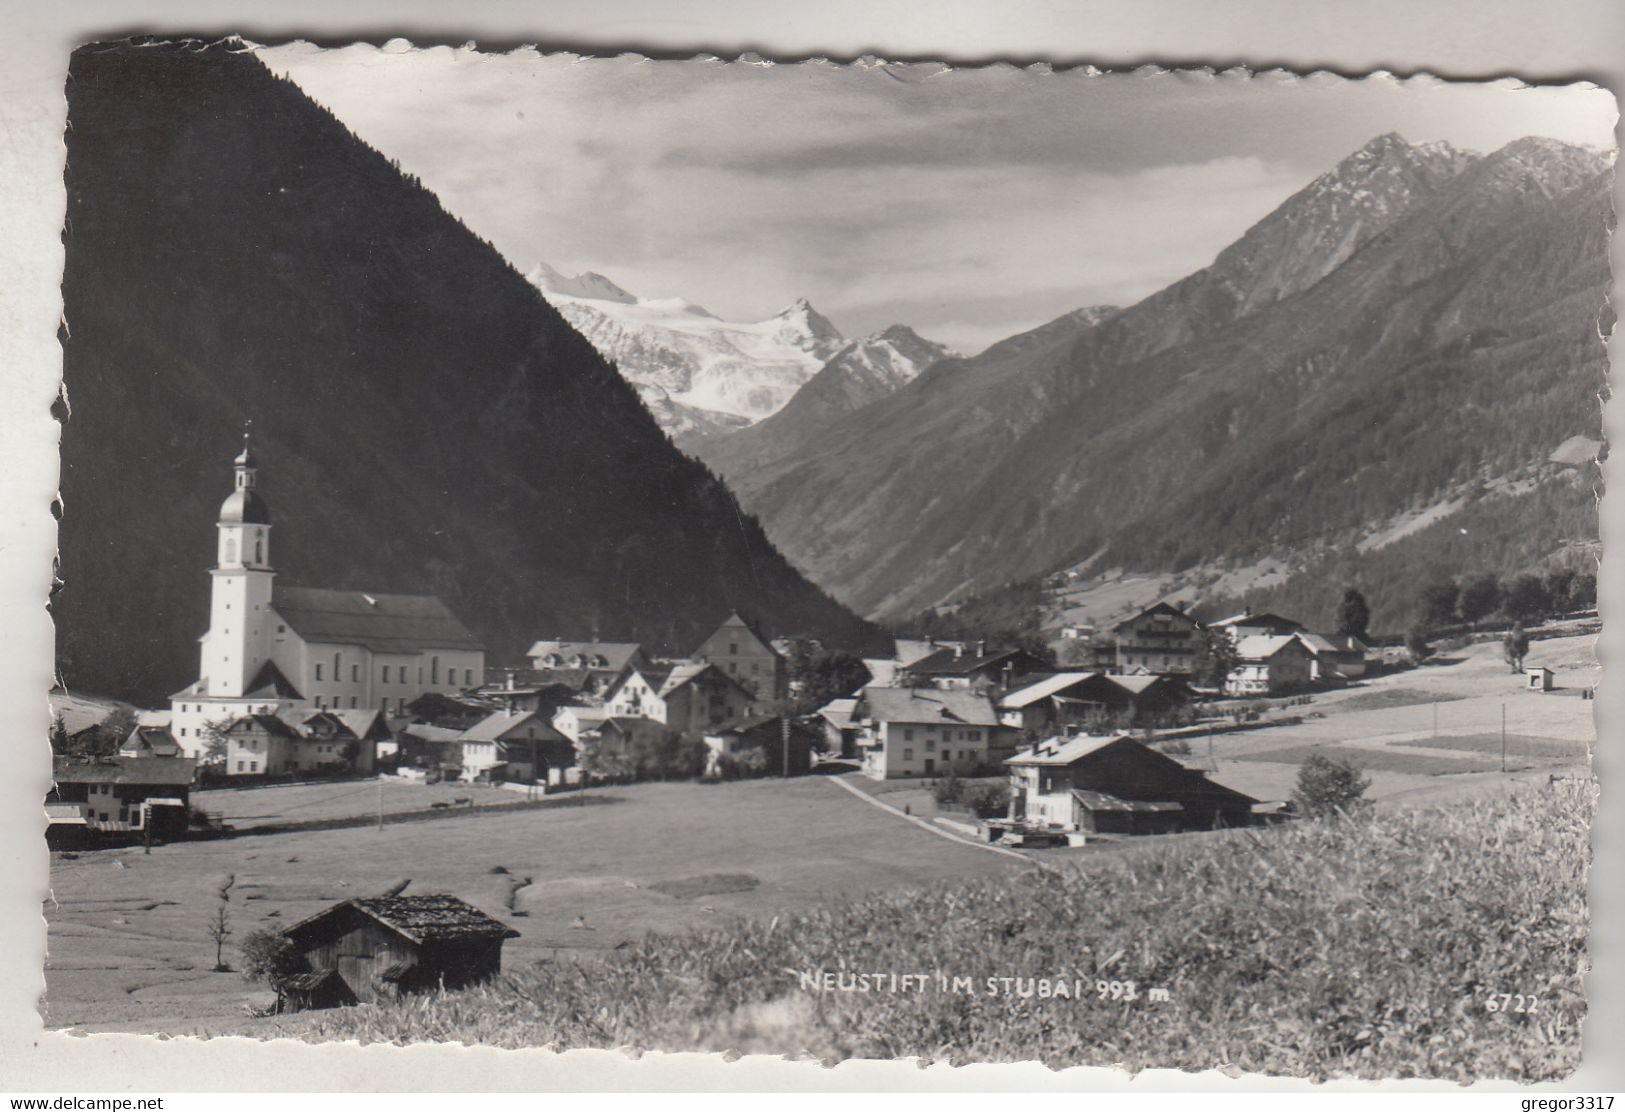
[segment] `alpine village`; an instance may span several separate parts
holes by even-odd
[[[957,897],[1049,916],[1076,888],[1103,957],[1150,920],[1229,921],[1179,894],[1378,866],[1362,846],[1393,824],[1443,823],[1383,853],[1396,869],[1454,838],[1450,807],[1583,815],[1593,728],[1598,421],[1608,161],[1547,139],[1480,155],[1384,135],[1307,185],[1206,270],[1131,308],[1091,307],[967,357],[898,327],[853,341],[801,301],[770,323],[807,368],[758,412],[706,409],[641,372],[688,336],[601,275],[517,270],[328,112],[246,52],[81,50],[70,86],[63,499],[46,841],[53,855],[47,1022],[88,1030],[258,1031],[297,1020],[318,1037],[350,1037],[327,1016],[510,983],[553,985],[550,961],[617,962],[741,930],[838,967],[900,968],[874,936]],[[1031,382],[1062,413],[1058,367],[1107,376],[1119,359],[1118,403],[1065,410],[1080,446],[1050,459],[1055,421],[999,407]],[[1349,398],[1361,378],[1449,428],[1473,422],[1484,453],[1399,429],[1345,433],[1371,413]],[[1510,314],[1496,240],[1527,225],[1538,311]],[[495,1041],[622,1045],[579,1026],[580,1000]],[[1305,1044],[1248,1068],[1365,1069],[1357,1046]],[[1264,388],[1246,362],[1273,342],[1283,369],[1338,349],[1348,364]],[[1294,240],[1296,227],[1341,219],[1328,196],[1361,197],[1389,192],[1345,232]],[[1120,979],[1179,993],[1179,969],[1133,947]],[[1382,267],[1406,274],[1407,306],[1377,327]],[[210,239],[259,244],[251,259],[167,247]],[[158,157],[155,128],[212,154],[195,160]],[[847,916],[866,922],[862,953],[834,951]],[[1200,358],[1224,391],[1172,386]],[[1436,229],[1451,242],[1436,265],[1409,251]],[[1453,409],[1451,376],[1476,375],[1472,410]],[[1022,1058],[990,1027],[975,1053]],[[1450,332],[1418,307],[1451,296]],[[1171,922],[1149,928],[1167,953],[1182,952]],[[1202,283],[1240,290],[1220,313]],[[1340,255],[1290,267],[1341,236]],[[835,1053],[875,1051],[829,1030]],[[1288,478],[1310,509],[1284,510]],[[1142,1003],[1127,1024],[1161,1024]]]

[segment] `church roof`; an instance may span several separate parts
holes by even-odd
[[[257,673],[249,685],[244,698],[258,699],[302,698],[302,694],[276,665],[273,661],[267,660]]]
[[[284,622],[308,642],[363,646],[375,652],[408,653],[437,648],[482,651],[484,646],[438,597],[282,586],[274,586],[272,607]]]

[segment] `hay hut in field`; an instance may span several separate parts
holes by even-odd
[[[281,931],[299,956],[306,970],[277,984],[287,1011],[382,1001],[424,989],[464,987],[490,979],[500,971],[502,944],[519,933],[454,896],[438,895],[398,896],[347,899]]]

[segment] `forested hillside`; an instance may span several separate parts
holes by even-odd
[[[536,637],[603,635],[685,652],[735,607],[773,633],[811,633],[834,645],[873,649],[886,638],[799,576],[707,469],[676,452],[623,380],[498,253],[444,211],[437,200],[239,45],[101,45],[78,50],[70,64],[64,344],[66,389],[60,546],[63,588],[54,600],[61,667],[70,686],[153,702],[195,678],[197,637],[205,628],[215,522],[245,421],[252,419],[265,496],[274,515],[273,562],[286,583],[440,594],[486,642],[493,660],[511,660]]]

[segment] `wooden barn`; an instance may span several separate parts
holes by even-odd
[[[338,903],[282,931],[302,960],[305,969],[277,984],[284,1008],[294,1010],[383,1001],[425,989],[466,987],[489,979],[500,971],[503,941],[519,933],[456,897],[441,895],[360,897]]]

